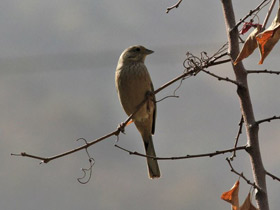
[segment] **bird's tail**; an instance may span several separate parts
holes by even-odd
[[[157,160],[156,160],[152,158],[147,158],[147,162],[149,177],[152,179],[161,177],[160,176],[160,171],[159,166]],[[156,155],[153,143],[152,136],[153,135],[149,134],[147,135],[143,135],[144,147],[145,147],[146,155],[156,157]]]

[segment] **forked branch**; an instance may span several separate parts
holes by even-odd
[[[87,148],[110,137],[115,136],[119,136],[120,132],[124,132],[125,128],[125,127],[139,109],[145,104],[148,99],[147,96],[138,106],[137,110],[132,114],[123,122],[119,125],[117,129],[99,138],[89,142],[86,141],[84,145],[63,153],[49,157],[43,157],[31,154],[25,153],[27,152],[22,152],[18,154],[12,154],[10,155],[16,156],[29,157],[29,158],[41,160],[42,163],[47,163],[51,161],[71,154]],[[214,61],[216,62],[208,62],[204,64],[202,64],[198,67],[194,67],[192,66],[187,68],[185,72],[182,74],[166,83],[152,93],[152,94],[156,94],[158,93],[172,84],[178,81],[195,75],[202,69],[210,67],[216,65],[224,63],[224,62],[220,63],[219,61]]]

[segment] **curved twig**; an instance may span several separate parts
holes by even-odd
[[[93,159],[89,154],[88,149],[89,148],[85,148],[85,150],[89,159],[88,160],[90,164],[90,167],[88,168],[83,168],[81,169],[83,173],[83,176],[79,178],[77,178],[77,181],[82,184],[86,184],[90,181],[92,174],[92,170],[95,163],[94,157]],[[79,138],[78,140],[77,138],[77,141],[82,140],[86,143],[84,144],[88,144],[87,140],[83,138]],[[89,172],[89,175],[87,180],[85,181],[81,181],[87,176],[87,172]]]

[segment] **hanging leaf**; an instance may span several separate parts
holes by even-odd
[[[261,25],[257,25],[257,27],[251,33],[246,40],[241,51],[234,62],[234,66],[235,65],[239,62],[246,58],[253,53],[255,49],[256,49],[258,45],[257,46],[256,35],[260,32],[261,28]]]
[[[264,60],[268,55],[276,44],[280,38],[280,8],[279,6],[278,12],[275,18],[270,26],[264,31],[256,36],[256,39],[258,43],[259,49],[261,54],[261,58],[259,62],[259,64],[262,64]]]
[[[222,199],[228,202],[232,205],[232,209],[234,210],[238,210],[239,208],[239,201],[238,197],[239,187],[239,180],[237,180],[235,184],[233,186],[229,191],[225,192],[221,195],[221,199]]]
[[[249,193],[243,204],[240,206],[240,210],[258,210],[251,202],[251,194],[249,191]]]

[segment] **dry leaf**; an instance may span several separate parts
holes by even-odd
[[[249,191],[249,193],[243,204],[240,206],[240,210],[258,210],[251,202],[251,194]]]
[[[239,180],[237,180],[233,187],[228,191],[223,193],[221,196],[221,200],[222,199],[230,203],[231,203],[232,207],[233,210],[238,210],[239,208],[239,201],[238,197],[239,187]]]
[[[259,64],[262,64],[264,60],[268,55],[276,44],[280,38],[280,7],[279,7],[277,15],[270,26],[264,31],[256,36],[256,39],[258,43],[259,49],[261,54],[261,58],[259,62]]]
[[[234,62],[234,66],[235,65],[239,62],[246,58],[253,53],[255,49],[256,49],[258,45],[257,46],[256,35],[260,32],[261,28],[261,25],[257,25],[257,27],[251,33],[246,40],[241,51]]]
[[[256,27],[255,28],[259,25],[262,26],[259,24],[254,24],[254,23],[250,21],[251,22],[245,22],[243,25],[242,29],[240,30],[240,34],[243,35],[252,27]]]

